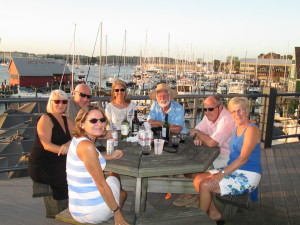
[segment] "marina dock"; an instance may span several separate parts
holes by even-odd
[[[248,225],[252,224],[261,225],[298,225],[300,220],[300,142],[276,145],[266,149],[262,149],[261,156],[263,170],[262,179],[259,186],[259,201],[250,204],[250,208],[241,210],[237,213],[233,220],[226,222],[226,225]],[[0,179],[0,192],[1,196],[0,201],[0,216],[2,225],[9,225],[13,224],[20,225],[60,225],[67,224],[56,220],[45,218],[44,208],[42,198],[32,198],[32,183],[29,177],[24,178],[6,179]],[[165,193],[160,194],[149,193],[147,201],[148,201],[146,211],[154,211],[171,210],[178,207],[172,205],[172,201],[178,197],[178,194],[173,194],[171,198],[165,199]],[[134,210],[133,199],[133,193],[129,191],[123,210],[128,211]]]

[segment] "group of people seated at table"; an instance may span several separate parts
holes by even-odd
[[[122,150],[116,150],[110,155],[101,154],[95,147],[95,143],[98,138],[110,139],[112,130],[120,129],[121,123],[125,116],[132,115],[137,105],[128,99],[125,82],[117,80],[112,86],[110,103],[106,105],[105,111],[97,106],[90,104],[92,93],[91,88],[85,84],[79,84],[73,92],[73,97],[69,100],[66,93],[60,90],[52,91],[46,107],[47,113],[38,118],[35,143],[29,158],[29,174],[34,181],[50,185],[53,192],[53,199],[68,201],[69,211],[75,220],[86,223],[100,223],[114,216],[115,224],[128,224],[120,210],[126,199],[126,193],[122,188],[118,175],[112,173],[106,178],[103,171],[106,165],[106,160],[119,160],[123,155]],[[249,105],[246,98],[234,97],[228,102],[228,110],[223,106],[221,98],[217,95],[213,95],[206,98],[203,103],[203,111],[205,116],[195,128],[190,130],[190,136],[194,138],[194,145],[204,145],[210,147],[220,147],[220,154],[213,163],[213,169],[201,174],[190,174],[185,176],[194,178],[194,185],[199,195],[195,196],[186,194],[181,196],[172,203],[178,206],[186,206],[193,205],[206,212],[212,220],[219,221],[223,218],[212,200],[212,193],[217,193],[223,195],[231,195],[248,193],[257,188],[261,175],[260,152],[260,132],[257,126],[249,120]],[[184,108],[174,100],[178,93],[166,84],[162,83],[148,95],[153,100],[147,120],[153,128],[161,127],[167,113],[170,126],[170,132],[174,134],[187,133],[184,114]]]

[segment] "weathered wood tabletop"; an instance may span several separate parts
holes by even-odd
[[[219,155],[220,151],[218,147],[214,148],[210,148],[205,146],[195,146],[191,138],[187,138],[185,144],[180,144],[176,153],[171,153],[163,151],[162,155],[155,155],[152,148],[150,155],[142,155],[142,147],[136,143],[119,142],[119,146],[115,148],[123,150],[124,154],[122,158],[118,160],[107,161],[106,171],[111,171],[123,175],[131,176],[136,178],[135,199],[135,212],[139,213],[141,204],[145,205],[145,199],[143,199],[141,203],[142,184],[144,180],[150,177],[166,176],[193,173],[197,173],[206,171],[218,155]],[[143,185],[143,191],[147,191],[147,184],[145,188]],[[168,145],[163,148],[167,149]]]

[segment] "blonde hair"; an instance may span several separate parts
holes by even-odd
[[[124,98],[126,103],[130,103],[130,101],[128,98],[127,100],[126,84],[124,81],[120,80],[115,80],[112,86],[111,93],[111,97],[110,102],[112,102],[116,99],[115,95],[115,91],[114,91],[116,86],[118,85],[122,86],[125,90],[125,94]]]
[[[81,127],[81,125],[84,121],[85,122],[87,115],[88,117],[89,112],[93,110],[97,110],[101,112],[103,116],[106,120],[105,128],[104,129],[104,133],[106,132],[106,128],[107,124],[108,121],[106,116],[104,110],[98,106],[93,104],[89,104],[80,109],[80,110],[77,115],[75,119],[75,128],[73,134],[75,137],[86,136],[85,130]]]
[[[67,95],[64,91],[60,90],[57,89],[52,91],[48,100],[47,106],[46,107],[46,111],[49,113],[54,113],[54,104],[53,100],[57,100],[57,98],[63,98],[64,100],[68,100],[68,96]],[[66,108],[67,110],[67,107]]]
[[[231,99],[228,104],[228,109],[230,113],[232,110],[233,105],[238,105],[245,109],[248,115],[249,111],[250,113],[250,108],[248,99],[244,97],[235,97]]]

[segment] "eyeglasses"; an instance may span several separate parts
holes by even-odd
[[[118,91],[124,92],[126,90],[124,89],[114,89],[115,92],[120,92]]]
[[[240,114],[246,111],[244,108],[242,108],[240,109],[231,111],[231,114]]]
[[[215,108],[219,107],[219,104],[218,106],[209,108],[203,108],[203,110],[204,112],[209,111],[211,112],[215,110]]]
[[[59,104],[62,103],[63,104],[67,104],[68,102],[68,100],[52,100],[55,104]]]
[[[95,124],[99,121],[102,123],[105,123],[106,122],[106,118],[102,118],[98,119],[97,118],[93,118],[89,120],[90,123]]]
[[[89,99],[93,96],[91,95],[87,95],[87,94],[76,91],[77,92],[79,93],[80,97],[85,98],[85,97]]]

